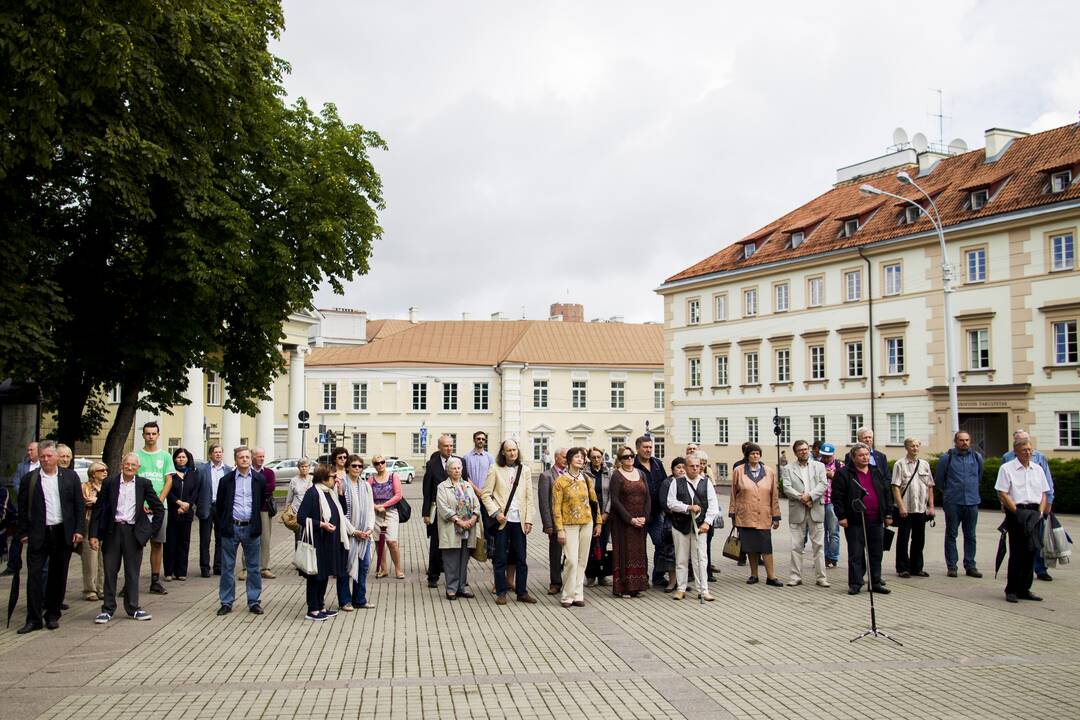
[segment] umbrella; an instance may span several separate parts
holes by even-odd
[[[20,577],[22,566],[22,550],[20,546],[18,553],[17,551],[12,558],[11,569],[13,572],[7,611],[7,627],[10,627],[10,622],[19,598],[20,584]],[[13,542],[20,542],[19,538],[13,538]]]
[[[996,556],[995,565],[995,579],[997,574],[1007,553],[1007,520],[1004,520],[998,528],[1000,535]]]

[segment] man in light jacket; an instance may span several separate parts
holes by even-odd
[[[783,491],[789,502],[788,514],[792,544],[790,554],[791,574],[787,586],[802,585],[802,570],[804,551],[807,535],[812,545],[817,586],[830,587],[826,577],[824,550],[824,528],[825,514],[823,497],[828,486],[824,463],[811,459],[809,444],[803,440],[797,440],[792,447],[797,462],[786,464],[781,470]]]

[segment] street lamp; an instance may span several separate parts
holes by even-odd
[[[944,330],[946,349],[946,365],[952,430],[954,434],[959,431],[959,408],[957,390],[955,344],[953,338],[953,316],[951,303],[953,272],[948,256],[940,214],[931,196],[916,183],[907,172],[902,171],[897,174],[897,180],[903,184],[910,185],[920,192],[927,200],[933,211],[933,216],[920,204],[910,199],[880,189],[869,184],[860,185],[859,192],[866,196],[882,195],[894,198],[914,206],[931,222],[938,236],[942,255],[941,266],[943,278],[944,316]]]

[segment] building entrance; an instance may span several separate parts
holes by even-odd
[[[959,417],[961,430],[969,433],[972,440],[972,448],[985,457],[999,457],[1010,449],[1010,437],[1008,429],[1008,415],[1005,411],[997,413],[960,413]]]

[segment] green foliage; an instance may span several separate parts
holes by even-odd
[[[188,365],[220,370],[230,391],[229,407],[250,413],[284,363],[276,345],[288,314],[309,306],[314,288],[327,279],[334,287],[367,271],[373,241],[382,235],[376,212],[383,207],[381,182],[368,153],[386,146],[376,133],[343,121],[332,104],[314,113],[302,99],[289,107],[283,100],[282,75],[288,67],[267,49],[284,25],[279,1],[70,2],[57,0],[6,5],[0,12],[0,233],[5,273],[0,278],[0,374],[39,381],[47,407],[58,412],[60,438],[70,441],[85,435],[101,411],[88,402],[116,382],[123,386],[122,410],[158,409],[183,402]]]
[[[1049,465],[1055,488],[1054,512],[1070,514],[1080,513],[1080,460],[1049,459]],[[981,507],[989,509],[1000,509],[1001,505],[994,488],[1001,463],[1000,458],[992,457],[984,459],[984,470],[980,485]],[[936,504],[941,505],[941,489],[935,489]],[[935,473],[939,458],[934,458],[929,461]]]

